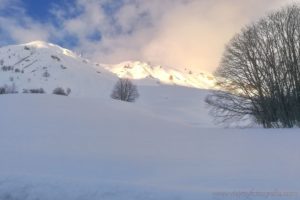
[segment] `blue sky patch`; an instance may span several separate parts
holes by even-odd
[[[91,34],[87,36],[87,39],[91,40],[89,41],[93,41],[97,42],[101,41],[102,37],[102,35],[100,31],[99,30],[95,30],[95,31],[91,33]]]

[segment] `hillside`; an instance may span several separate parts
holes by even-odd
[[[101,67],[97,69],[85,59],[78,56],[69,50],[65,49],[53,44],[49,44],[41,41],[37,41],[26,44],[9,46],[0,48],[0,66],[1,70],[0,77],[0,84],[3,85],[5,84],[10,85],[14,84],[19,92],[21,92],[25,89],[43,88],[48,93],[52,93],[53,89],[57,87],[68,88],[72,89],[71,96],[92,97],[103,95],[103,93],[108,93],[111,89],[113,84],[116,80],[116,76]]]
[[[55,45],[41,41],[35,41],[27,44],[7,46],[0,48],[0,86],[8,85],[9,86],[14,85],[19,93],[27,89],[43,88],[48,93],[52,93],[53,89],[57,87],[61,87],[65,89],[71,88],[71,96],[80,97],[89,97],[87,98],[108,96],[113,86],[117,79],[117,76],[135,79],[138,85],[147,85],[158,86],[162,84],[177,85],[188,87],[202,88],[205,89],[213,87],[214,80],[212,76],[204,74],[190,74],[193,72],[181,72],[170,69],[165,69],[161,67],[153,67],[145,63],[137,62],[128,62],[115,65],[107,65],[92,62],[79,56],[71,51]]]

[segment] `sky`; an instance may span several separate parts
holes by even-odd
[[[189,68],[195,71],[213,72],[217,68],[226,44],[244,26],[264,16],[269,12],[293,1],[287,0],[0,0],[0,45],[25,43],[37,40],[41,40],[57,44],[70,49],[95,62],[116,64],[123,61],[136,60],[148,62],[154,65],[161,65],[180,69]]]

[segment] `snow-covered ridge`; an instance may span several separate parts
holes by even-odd
[[[135,79],[155,79],[159,83],[184,86],[189,87],[193,87],[203,89],[212,89],[215,85],[215,79],[213,75],[206,73],[197,73],[187,68],[182,71],[177,69],[167,68],[160,66],[153,66],[148,63],[136,61],[129,61],[114,65],[108,66],[105,68],[116,74],[120,77]]]
[[[72,90],[71,95],[85,97],[97,97],[108,96],[118,77],[125,77],[135,79],[138,85],[149,85],[158,86],[162,84],[176,85],[206,89],[214,88],[214,76],[203,73],[194,73],[188,69],[181,71],[169,68],[165,68],[160,66],[152,66],[149,64],[141,62],[126,62],[115,65],[110,65],[98,64],[83,58],[70,50],[61,47],[57,45],[41,41],[34,41],[29,43],[18,45],[11,45],[0,48],[0,87],[4,85],[14,85],[17,89],[19,93],[25,90],[30,89],[43,88],[47,93],[51,93],[55,87],[69,88]]]
[[[37,48],[49,48],[56,49],[58,53],[59,52],[60,52],[67,56],[73,57],[74,58],[78,58],[79,56],[75,54],[75,53],[68,49],[64,48],[61,47],[55,44],[49,43],[42,41],[36,40],[38,41],[33,41],[25,44],[21,44],[21,46],[25,46]]]

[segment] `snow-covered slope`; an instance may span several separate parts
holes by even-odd
[[[182,86],[199,88],[204,89],[212,89],[215,85],[215,78],[211,74],[205,73],[196,73],[186,68],[182,71],[176,69],[166,68],[159,66],[153,66],[148,63],[146,63],[135,61],[137,62],[125,62],[115,65],[111,65],[106,68],[116,74],[120,77],[135,79],[140,80],[145,83],[149,83],[153,82],[174,85],[178,85]]]
[[[111,90],[118,77],[116,76],[139,79],[135,82],[139,85],[149,85],[158,86],[162,84],[167,84],[201,88],[212,88],[214,83],[214,77],[204,74],[192,74],[192,72],[180,72],[175,70],[167,69],[160,67],[153,67],[144,63],[136,62],[128,62],[109,66],[92,62],[77,55],[71,51],[58,46],[41,41],[35,41],[27,44],[7,46],[0,48],[0,87],[4,85],[10,86],[14,85],[20,94],[25,89],[30,89],[43,88],[47,93],[51,93],[55,87],[61,87],[65,89],[71,88],[71,96],[89,97],[108,97]]]
[[[25,89],[43,88],[47,93],[51,93],[55,87],[69,88],[72,90],[71,95],[76,96],[95,97],[106,92],[108,93],[116,79],[115,75],[100,67],[96,68],[88,61],[78,56],[69,50],[62,48],[58,46],[40,41],[36,41],[26,44],[9,46],[0,48],[0,86],[14,84],[19,92],[21,92]]]
[[[0,95],[1,112],[0,117],[0,200],[7,200],[115,200],[230,200],[235,199],[248,200],[279,199],[298,200],[300,188],[300,137],[298,129],[280,130],[248,129],[227,129],[196,127],[183,123],[178,123],[177,118],[184,117],[170,108],[175,107],[182,110],[184,104],[191,100],[186,100],[181,104],[179,99],[156,99],[156,110],[151,112],[138,104],[131,104],[118,101],[80,98],[73,98],[51,95]],[[166,118],[160,117],[167,104],[171,114]],[[207,118],[207,113],[199,110],[198,115]],[[147,95],[152,96],[156,94],[147,89]]]

